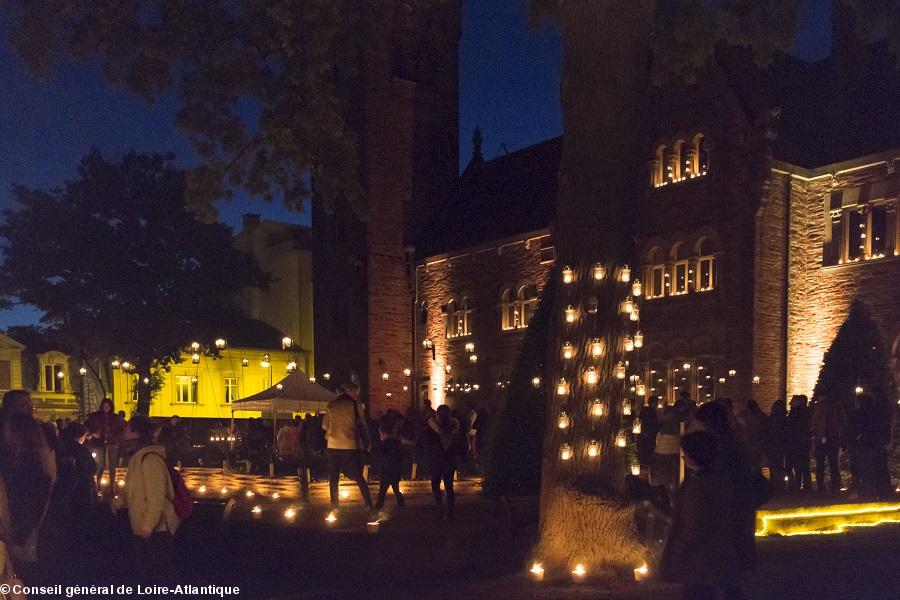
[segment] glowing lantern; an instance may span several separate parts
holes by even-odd
[[[256,515],[261,514],[262,512],[262,507],[259,505],[255,505],[250,512]]]
[[[293,344],[293,339],[288,336],[284,336],[281,341],[282,345],[282,348],[285,349],[290,348]]]
[[[573,580],[578,583],[584,582],[586,578],[587,572],[583,564],[577,564],[572,572],[572,576]]]
[[[640,321],[639,320],[640,316],[639,307],[636,305],[634,305],[632,310],[629,314],[630,320],[634,322]]]
[[[734,377],[736,374],[736,370],[732,369],[731,368],[728,372],[728,375],[732,377]]]
[[[640,474],[641,470],[640,465],[635,463],[631,465],[631,474],[636,477],[641,475]]]
[[[260,366],[263,368],[269,368],[270,366],[269,358],[270,358],[268,354],[265,354],[262,361],[260,362]]]
[[[649,574],[649,569],[647,564],[643,563],[641,566],[634,569],[634,573],[635,581],[639,582],[644,580],[648,578]]]
[[[632,428],[632,433],[636,435],[641,434],[642,429],[642,425],[640,419],[636,417],[633,421]]]
[[[191,379],[191,383],[195,383],[194,384],[198,382],[198,378],[195,376],[194,375]]]
[[[80,369],[79,367],[79,374],[83,376],[84,375],[87,373],[87,369],[85,367],[81,367]]]
[[[862,386],[858,385],[855,388],[855,393],[856,395],[860,395],[864,393],[864,389]]]
[[[591,406],[591,416],[599,418],[603,416],[604,412],[604,406],[602,401],[599,398],[594,400]]]
[[[274,492],[271,497],[275,500],[279,499],[280,495],[278,492]]]
[[[626,352],[630,352],[634,350],[635,346],[634,341],[631,335],[626,335],[624,339],[624,349]]]
[[[617,447],[623,448],[625,447],[627,443],[625,433],[621,432],[616,436],[615,441],[615,443]]]
[[[599,338],[594,338],[591,344],[591,354],[593,358],[598,358],[602,357],[604,350],[604,342]]]
[[[569,284],[573,282],[574,278],[574,271],[569,266],[565,266],[562,270],[562,280],[564,284]]]
[[[447,364],[445,367],[445,372],[448,374],[450,374],[452,370],[451,365]]]
[[[343,499],[348,499],[350,494],[348,490],[346,489],[341,489],[340,492],[340,498]]]
[[[478,391],[480,389],[480,385],[476,383],[477,384],[473,384],[472,388],[474,389],[472,390]]]
[[[569,393],[569,385],[565,378],[561,378],[557,386],[557,395],[563,396],[567,396]]]
[[[620,312],[628,314],[632,313],[634,308],[634,303],[631,297],[627,297],[626,299],[622,301],[620,308]]]
[[[253,491],[249,490],[248,489],[245,493],[245,496],[249,498],[254,496],[255,495]]]
[[[296,514],[296,510],[293,508],[288,508],[283,513],[286,520],[291,520],[295,518]]]
[[[200,361],[200,354],[195,352],[196,353],[192,353],[191,358],[192,363],[197,365]]]
[[[471,354],[469,357],[469,359],[470,363],[474,364],[477,363],[478,357],[476,354]]]
[[[540,377],[536,376],[532,378],[532,386],[536,389],[540,388],[541,382],[541,381]]]
[[[753,384],[759,384],[760,382],[760,377],[758,376],[753,376],[752,381]]]
[[[557,424],[559,429],[565,429],[569,427],[570,423],[570,419],[566,412],[562,410],[558,417]]]
[[[572,450],[568,443],[564,443],[561,447],[560,452],[560,459],[564,461],[569,461],[572,457]]]
[[[635,348],[642,348],[644,340],[644,335],[639,329],[634,335],[633,339]]]
[[[410,368],[408,367],[407,367],[403,369],[403,373],[405,377],[410,377],[412,372]],[[330,374],[326,373],[322,376],[324,377],[326,381],[330,379]]]
[[[642,383],[638,383],[635,387],[636,388],[635,392],[637,396],[642,397],[646,396],[646,385]]]
[[[226,340],[222,338],[217,338],[214,342],[215,347],[219,349],[224,349],[226,346]]]
[[[286,370],[289,372],[293,372],[297,367],[297,363],[294,361],[290,361],[286,366]]]
[[[373,534],[377,534],[380,529],[380,521],[372,521],[367,523],[367,529],[368,533]]]
[[[114,368],[112,369],[117,369],[121,366],[121,362],[117,359],[113,359],[115,360],[111,361],[111,366]]]
[[[584,382],[589,385],[596,385],[598,381],[598,374],[595,368],[592,366],[585,371],[584,376]]]
[[[623,283],[628,283],[631,279],[631,270],[629,266],[625,265],[619,269],[619,275],[618,280]]]
[[[468,353],[474,352],[475,348],[475,344],[473,342],[470,342],[466,343],[465,348],[466,352],[470,352]]]
[[[604,279],[606,275],[606,269],[601,263],[596,263],[594,266],[592,271],[594,280],[599,281]]]
[[[626,399],[626,400],[623,401],[622,412],[624,416],[631,416],[632,414],[632,406],[630,401]]]
[[[145,385],[147,385],[150,383],[150,379],[148,377],[144,377],[143,380],[142,380]]]
[[[642,285],[640,281],[636,279],[632,284],[632,295],[639,298],[642,294]]]
[[[719,379],[718,377],[718,382],[722,384],[726,383],[726,378],[724,377],[720,377]]]
[[[682,367],[685,371],[689,371],[691,367],[690,363],[683,363]]]
[[[576,310],[572,305],[568,305],[564,312],[565,321],[570,324],[575,322],[576,316]]]
[[[598,456],[600,451],[600,447],[597,441],[592,439],[587,446],[587,453],[589,457],[593,458]]]
[[[227,487],[223,487],[220,491],[220,493],[224,495],[228,493],[228,491]]]
[[[616,379],[624,380],[626,376],[626,367],[624,362],[619,361],[615,367],[614,371]]]
[[[563,344],[562,348],[562,352],[563,358],[567,360],[573,358],[575,351],[574,346],[568,341]]]
[[[197,491],[202,494],[206,493],[207,489],[204,485],[202,485],[198,487]]]
[[[325,518],[325,521],[330,524],[331,524],[337,521],[337,517],[335,512],[331,510]]]
[[[534,562],[532,566],[529,571],[532,578],[538,581],[543,580],[544,574],[544,569],[541,563]]]

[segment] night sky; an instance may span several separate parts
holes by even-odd
[[[32,187],[53,187],[74,176],[76,165],[93,145],[111,157],[133,148],[140,151],[174,152],[182,164],[190,164],[194,156],[186,139],[172,125],[176,108],[173,98],[163,98],[152,105],[105,86],[95,69],[71,64],[58,71],[52,81],[43,83],[30,79],[6,43],[6,25],[0,20],[0,173],[0,207],[10,206],[9,185],[19,183]],[[558,102],[558,81],[561,56],[559,33],[550,25],[538,30],[528,27],[523,0],[465,0],[460,57],[460,158],[463,168],[471,155],[471,134],[476,125],[483,129],[485,158],[490,158],[560,134],[561,118]],[[832,0],[806,0],[795,53],[806,60],[817,60],[829,54],[829,9]],[[239,229],[241,213],[256,212],[267,218],[308,224],[308,214],[288,213],[279,206],[241,197],[220,207],[221,220]],[[39,313],[24,306],[0,312],[0,330],[12,325],[35,322]]]

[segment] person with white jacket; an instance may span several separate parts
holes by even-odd
[[[153,442],[157,426],[148,417],[136,416],[129,421],[123,438],[126,443],[133,443],[135,451],[129,461],[124,490],[115,498],[114,509],[127,508],[131,529],[134,536],[135,574],[147,583],[168,583],[176,581],[174,535],[179,525],[173,502],[175,494],[165,457],[165,448]]]

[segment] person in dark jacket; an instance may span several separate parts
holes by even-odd
[[[99,410],[90,414],[84,422],[90,436],[90,445],[92,450],[96,455],[98,469],[96,474],[99,486],[104,470],[109,469],[109,490],[115,490],[116,484],[116,472],[122,435],[125,429],[125,421],[115,413],[112,400],[105,398],[101,402]]]
[[[745,453],[747,459],[753,468],[760,469],[764,466],[765,458],[765,433],[767,417],[755,400],[751,399],[746,402],[743,410],[735,416],[740,426],[738,430],[739,442]]]
[[[814,398],[812,423],[813,427],[816,469],[816,480],[818,492],[825,493],[828,489],[833,494],[838,494],[842,486],[839,462],[840,448],[844,445],[845,423],[843,409],[840,403],[823,395]],[[829,467],[829,488],[825,487],[825,463],[826,459]]]
[[[785,401],[778,399],[772,405],[771,410],[766,422],[766,433],[765,437],[767,462],[770,474],[770,480],[776,493],[781,493],[786,489],[785,481],[787,474],[787,460],[786,456],[787,450],[787,409]]]
[[[858,407],[854,410],[851,420],[851,438],[849,444],[850,460],[854,494],[867,498],[876,496],[876,472],[875,467],[879,451],[879,433],[881,428],[873,397],[869,394],[863,394],[857,397]]]
[[[378,510],[383,509],[387,491],[389,487],[393,490],[398,506],[402,507],[406,504],[400,489],[400,483],[404,462],[404,454],[401,439],[394,434],[394,427],[389,423],[383,423],[379,429],[381,443],[378,454],[379,460],[379,471],[380,481],[378,497],[376,504]]]
[[[651,464],[656,444],[656,437],[660,430],[657,414],[659,398],[652,396],[647,401],[647,405],[641,408],[638,415],[641,425],[641,433],[637,435],[636,441],[638,461],[641,467],[649,469]]]
[[[808,408],[808,398],[804,395],[796,395],[791,398],[790,407],[786,422],[787,444],[787,457],[791,491],[811,491],[811,478],[810,461],[811,421]]]
[[[441,519],[452,518],[455,508],[455,495],[453,485],[453,480],[460,451],[461,432],[459,423],[452,415],[448,406],[440,405],[434,415],[430,417],[426,423],[426,445],[428,452],[431,471],[431,485],[433,494],[438,505]],[[443,482],[446,499],[446,507],[441,490],[441,482]]]
[[[692,472],[681,485],[676,499],[672,525],[661,559],[660,572],[664,580],[683,584],[683,599],[688,600],[712,600],[720,590],[729,598],[739,597],[741,570],[737,539],[739,535],[733,513],[737,504],[737,493],[720,455],[721,445],[716,434],[709,431],[697,431],[685,435],[681,442],[687,464]]]

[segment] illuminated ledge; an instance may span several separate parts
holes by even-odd
[[[767,511],[758,511],[756,536],[780,535],[785,536],[844,533],[849,527],[870,527],[886,523],[900,523],[900,503],[860,503],[856,504],[841,504],[813,507],[805,507],[782,509]]]

